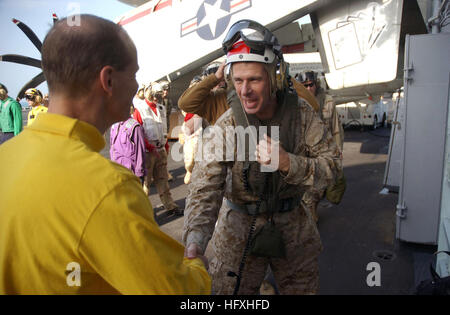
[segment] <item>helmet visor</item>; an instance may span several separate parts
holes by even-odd
[[[232,25],[225,38],[222,45],[225,53],[229,52],[233,45],[238,39],[242,39],[245,43],[245,44],[251,48],[259,50],[264,50],[265,47],[269,47],[279,49],[277,40],[273,34],[260,24],[254,21],[250,20],[241,20]]]

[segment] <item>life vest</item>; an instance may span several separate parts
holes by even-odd
[[[156,108],[157,114],[155,114],[148,104],[143,100],[139,100],[135,99],[134,104],[135,108],[139,111],[143,122],[143,127],[145,136],[149,143],[154,145],[158,148],[164,146],[167,140],[167,130],[166,115],[165,111],[164,106],[160,104],[156,104]]]
[[[288,184],[281,178],[280,171],[269,173],[260,171],[260,164],[256,161],[239,161],[235,159],[232,169],[232,187],[231,191],[226,191],[225,196],[230,201],[229,205],[248,205],[247,209],[249,214],[257,201],[264,200],[257,212],[260,213],[268,212],[289,211],[299,205],[303,192],[300,186]],[[301,149],[298,145],[303,141],[299,140],[305,135],[293,133],[294,124],[300,124],[301,111],[299,103],[299,99],[296,94],[285,91],[283,99],[279,103],[277,111],[274,116],[267,124],[267,131],[270,133],[271,126],[279,126],[279,140],[282,144],[286,152],[290,152],[295,154],[299,154]],[[248,120],[250,125],[255,126],[257,130],[264,125],[255,115],[247,115]],[[228,94],[228,102],[239,102],[237,95]],[[240,126],[237,122],[235,126]]]

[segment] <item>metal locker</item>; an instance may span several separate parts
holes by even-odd
[[[450,34],[446,33],[434,34],[407,36],[405,46],[405,71],[404,76],[405,102],[406,106],[404,146],[398,205],[397,206],[397,222],[396,237],[401,240],[418,243],[429,244],[437,244],[441,205],[441,199],[443,175],[448,105],[450,59]]]

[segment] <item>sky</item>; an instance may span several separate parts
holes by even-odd
[[[113,20],[122,14],[134,8],[116,0],[82,0],[78,1],[54,0],[0,0],[0,55],[9,54],[16,54],[34,58],[41,60],[40,53],[20,29],[12,22],[12,18],[17,19],[29,26],[36,34],[42,42],[46,34],[53,24],[52,13],[56,13],[59,18],[78,13],[76,12],[93,14],[111,20]],[[9,62],[0,62],[0,82],[8,88],[9,96],[15,98],[22,87],[24,85],[35,76],[41,72],[41,69]],[[45,82],[36,87],[45,94],[49,91]]]

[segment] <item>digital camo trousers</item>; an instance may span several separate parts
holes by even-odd
[[[277,228],[281,230],[286,250],[286,258],[268,258],[247,256],[238,294],[245,295],[258,294],[262,282],[265,276],[269,263],[281,294],[316,294],[319,286],[318,257],[322,248],[318,231],[310,215],[301,207],[300,207],[289,212],[275,214],[273,219]],[[247,240],[252,218],[251,216],[229,209],[224,201],[221,209],[217,225],[211,241],[214,254],[209,266],[209,271],[212,278],[213,293],[218,294],[233,294],[237,278],[228,276],[228,272],[232,271],[237,274]],[[267,222],[266,216],[260,214],[256,221],[256,230]]]

